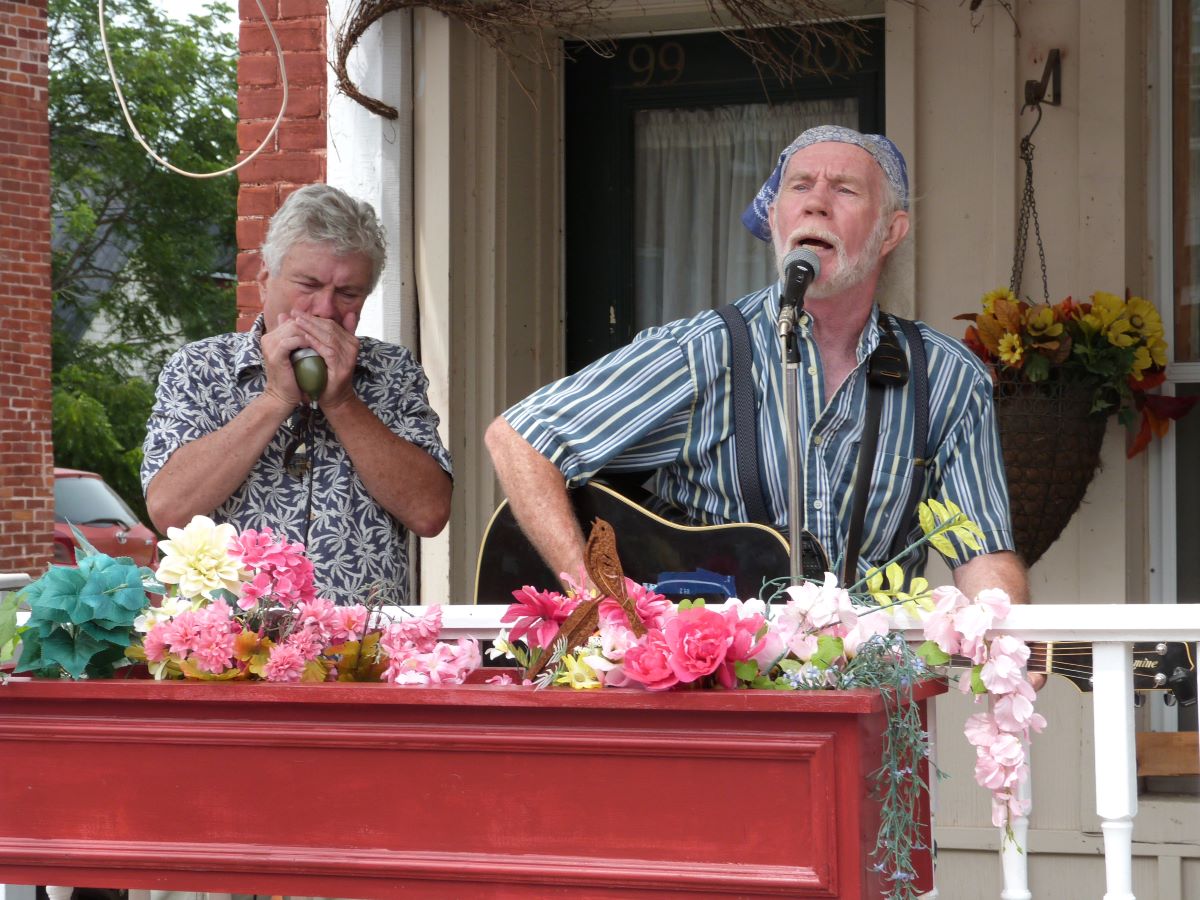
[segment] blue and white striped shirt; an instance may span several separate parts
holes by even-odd
[[[571,486],[585,483],[604,467],[612,471],[657,470],[651,485],[654,494],[699,523],[718,523],[748,520],[737,477],[728,330],[714,311],[643,331],[629,344],[574,374],[544,387],[503,413],[511,426],[559,468]],[[1006,484],[988,371],[961,343],[919,323],[928,361],[930,418],[925,496],[954,501],[984,531],[983,553],[1013,549]],[[807,312],[798,330],[802,378],[798,404],[806,528],[817,536],[834,561],[841,558],[851,513],[852,490],[865,407],[867,360],[880,338],[877,308],[865,327],[857,349],[857,365],[826,406],[823,370]],[[758,419],[760,470],[768,512],[781,530],[787,521],[784,377],[775,325],[779,303],[777,284],[735,301],[749,324]],[[859,571],[886,561],[893,537],[910,511],[903,509],[913,470],[914,399],[912,389],[886,389],[880,422],[880,435],[864,525]],[[924,568],[925,555],[902,562],[909,575]],[[905,335],[897,329],[896,337],[908,353]]]

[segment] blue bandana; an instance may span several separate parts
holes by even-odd
[[[808,129],[793,141],[780,155],[775,169],[742,215],[742,222],[754,236],[764,241],[771,241],[768,211],[778,192],[782,175],[791,157],[800,149],[820,142],[839,142],[857,145],[871,154],[898,195],[903,209],[908,210],[908,191],[907,168],[902,154],[893,142],[883,135],[865,134],[842,126],[824,125]]]

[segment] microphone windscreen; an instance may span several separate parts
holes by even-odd
[[[784,258],[783,269],[786,275],[797,264],[807,267],[811,272],[810,283],[818,278],[820,273],[820,261],[816,253],[806,247],[797,247],[788,253]]]

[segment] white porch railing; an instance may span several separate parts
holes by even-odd
[[[1136,900],[1132,890],[1132,834],[1137,808],[1134,709],[1131,645],[1136,642],[1200,642],[1200,604],[1158,605],[1083,604],[1018,606],[993,630],[1029,641],[1077,641],[1093,643],[1094,680],[1093,687],[1096,769],[1096,805],[1104,837],[1106,877],[1104,900]],[[443,608],[443,638],[469,637],[490,640],[499,633],[504,606],[447,606]],[[1031,900],[1027,877],[1027,856],[1038,849],[1026,845],[1027,820],[1013,824],[1023,854],[1009,843],[1002,853],[1004,883],[1000,900]],[[24,888],[0,885],[0,900],[24,900],[30,896]]]

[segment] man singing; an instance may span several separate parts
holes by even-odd
[[[502,414],[487,430],[486,441],[517,520],[553,572],[579,573],[585,544],[565,489],[585,483],[601,470],[656,470],[650,488],[658,500],[700,524],[747,521],[746,503],[739,491],[729,385],[730,335],[718,314],[712,311],[642,332],[629,344],[567,378],[544,387]],[[882,268],[909,232],[907,169],[901,153],[889,139],[833,125],[807,130],[781,153],[776,168],[742,218],[757,238],[772,241],[778,262],[797,247],[809,247],[820,259],[820,274],[809,289],[797,332],[802,377],[798,408],[805,525],[837,560],[846,549],[855,468],[867,396],[866,365],[881,338],[881,315],[875,295]],[[953,500],[984,532],[981,550],[959,563],[954,572],[956,585],[970,597],[985,587],[1003,588],[1018,603],[1029,597],[1024,568],[1013,550],[1005,480],[987,370],[959,342],[918,324],[928,364],[930,418],[924,496]],[[787,526],[787,482],[782,363],[776,331],[781,289],[778,283],[735,301],[750,328],[763,496],[775,526]],[[911,509],[904,509],[915,464],[912,401],[908,390],[892,387],[884,396],[857,571],[886,562],[898,530],[908,531]],[[910,575],[923,569],[924,555],[905,564]],[[897,340],[912,361],[904,334]]]

